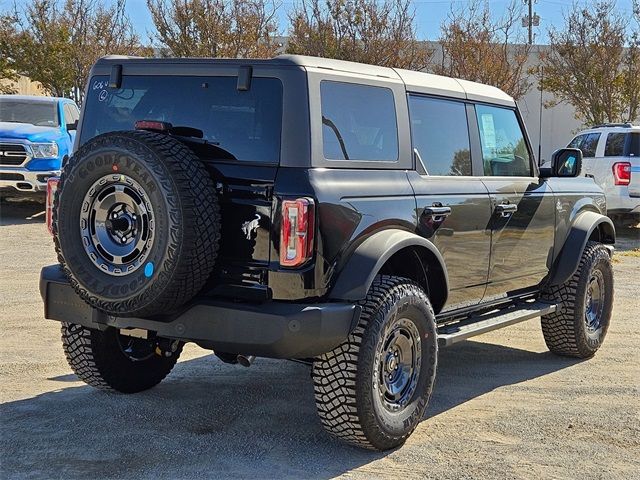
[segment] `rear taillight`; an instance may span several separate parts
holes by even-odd
[[[46,208],[46,223],[48,231],[53,235],[53,209],[54,197],[56,192],[58,188],[59,181],[59,177],[50,177],[47,181]]]
[[[622,186],[629,185],[631,176],[631,166],[630,162],[615,162],[612,167],[614,180],[614,184],[617,186]]]
[[[310,199],[304,198],[300,198],[295,200],[284,200],[282,203],[282,218],[280,240],[280,265],[287,267],[295,267],[304,264],[313,255],[314,231],[314,202]]]

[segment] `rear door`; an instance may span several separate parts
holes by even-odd
[[[484,301],[499,299],[513,292],[537,285],[548,273],[553,256],[555,221],[555,196],[546,183],[537,177],[532,155],[522,123],[515,109],[479,104],[475,106],[478,127],[474,133],[479,135],[483,173],[482,181],[488,190],[491,200],[491,248],[488,283]]]
[[[485,291],[489,266],[491,233],[489,227],[491,216],[491,207],[488,193],[480,178],[474,175],[471,156],[472,149],[468,126],[468,105],[462,101],[410,94],[409,101],[413,146],[418,170],[409,172],[409,179],[415,192],[417,204],[416,216],[418,233],[434,243],[443,256],[448,271],[450,288],[446,310],[477,304],[481,301]]]
[[[264,300],[269,297],[267,282],[271,248],[272,208],[273,187],[282,151],[281,141],[284,86],[287,76],[278,71],[255,68],[249,89],[238,87],[238,66],[208,66],[206,76],[198,64],[156,67],[124,63],[121,88],[109,88],[109,75],[97,75],[91,78],[81,127],[79,145],[101,133],[117,130],[132,130],[137,120],[152,120],[170,123],[174,127],[189,127],[195,131],[177,132],[178,138],[192,149],[209,170],[216,183],[220,201],[221,217],[220,249],[210,284],[211,293]]]

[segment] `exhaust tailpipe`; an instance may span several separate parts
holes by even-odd
[[[241,355],[237,355],[236,359],[238,364],[242,365],[243,367],[247,367],[247,368],[251,366],[256,357],[252,355],[246,355],[239,354]]]

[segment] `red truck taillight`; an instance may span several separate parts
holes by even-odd
[[[299,198],[295,200],[284,200],[282,203],[282,217],[280,237],[280,265],[287,267],[294,267],[302,265],[312,256],[313,252],[315,220],[315,212],[313,200],[305,198]]]
[[[56,192],[58,188],[59,181],[59,177],[50,177],[47,181],[46,206],[46,223],[49,233],[53,234],[52,226],[53,218],[53,207],[54,197]]]
[[[617,186],[624,186],[629,185],[631,176],[631,166],[630,162],[617,162],[613,164],[612,168],[614,179],[614,184]]]

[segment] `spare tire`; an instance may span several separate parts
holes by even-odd
[[[78,295],[89,304],[111,315],[140,317],[169,313],[193,298],[204,285],[214,266],[220,238],[220,219],[218,199],[212,178],[196,155],[186,146],[168,135],[143,131],[124,131],[100,135],[87,142],[73,156],[63,170],[54,206],[53,225],[55,248],[64,271]]]

